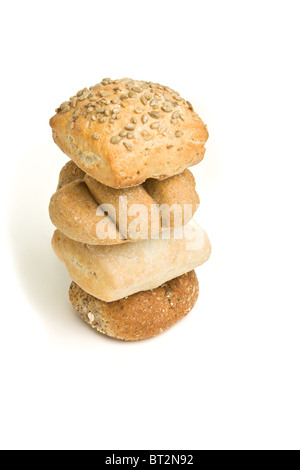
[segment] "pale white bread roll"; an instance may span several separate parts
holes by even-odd
[[[171,235],[170,239],[149,239],[129,244],[110,246],[94,246],[80,243],[70,239],[59,231],[55,232],[52,242],[53,249],[58,257],[65,265],[73,281],[86,292],[99,299],[109,302],[121,299],[141,291],[154,289],[175,278],[191,271],[208,260],[211,252],[211,246],[207,235],[204,230],[193,221],[184,227],[175,230]]]

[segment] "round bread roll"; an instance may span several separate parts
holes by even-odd
[[[199,286],[197,277],[194,270],[170,281],[155,289],[138,293],[126,298],[116,301],[108,303],[95,298],[84,291],[76,284],[72,282],[69,292],[70,300],[73,306],[90,326],[99,332],[116,339],[128,341],[135,341],[145,339],[159,334],[166,330],[188,314],[194,306],[197,300],[199,292]]]
[[[81,90],[68,101],[62,103],[50,121],[55,142],[84,172],[105,185],[115,188],[125,188],[139,185],[149,178],[164,179],[182,173],[186,168],[197,164],[204,158],[205,144],[208,138],[208,131],[203,122],[193,109],[192,105],[171,88],[156,83],[126,79],[120,80],[105,79],[95,86]]]

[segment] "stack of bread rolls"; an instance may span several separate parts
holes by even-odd
[[[52,246],[57,256],[65,265],[72,279],[69,295],[72,304],[87,323],[100,332],[115,338],[130,341],[144,339],[161,333],[189,313],[195,305],[199,290],[198,282],[194,269],[209,259],[211,248],[207,234],[191,219],[200,204],[193,175],[187,168],[203,160],[208,133],[206,127],[193,109],[192,105],[171,88],[154,83],[127,79],[117,80],[105,79],[97,85],[80,91],[59,107],[50,121],[54,141],[71,160],[62,168],[57,189],[50,202],[50,218],[57,229],[53,235]]]

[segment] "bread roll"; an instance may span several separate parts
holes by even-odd
[[[50,203],[49,210],[51,220],[58,229],[70,238],[77,241],[93,245],[113,245],[127,241],[135,241],[149,238],[161,232],[163,228],[175,228],[189,221],[198,207],[200,201],[195,188],[195,179],[189,170],[185,170],[181,175],[175,176],[163,181],[152,180],[136,187],[123,189],[116,189],[105,186],[86,174],[77,172],[73,164],[61,172],[59,186],[63,186],[53,196]],[[98,223],[105,218],[99,214],[104,211],[97,211],[98,205],[112,205],[106,208],[109,217],[106,217],[104,227],[108,223],[107,231],[111,234],[115,234],[112,239],[101,237]],[[120,198],[127,201],[127,215],[125,212]],[[172,209],[167,217],[167,211],[164,207],[165,203]],[[142,205],[142,213],[135,209],[135,205]],[[185,204],[189,205],[189,215],[185,214]],[[138,217],[140,222],[135,225],[134,220]],[[162,205],[162,211],[160,212],[158,205]],[[120,212],[125,215],[120,220]],[[68,184],[64,182],[76,179]]]
[[[162,179],[182,173],[185,169],[198,163],[203,159],[208,133],[205,125],[193,109],[192,105],[172,89],[154,83],[127,79],[117,80],[104,79],[101,83],[89,89],[82,90],[58,108],[57,113],[50,121],[55,142],[82,170],[103,184],[115,188],[121,188],[139,185],[149,178]]]
[[[84,181],[77,180],[63,186],[51,199],[49,208],[49,212],[52,223],[58,228],[67,236],[75,240],[93,245],[112,245],[124,243],[124,241],[111,219],[97,214],[98,204],[94,199]],[[104,218],[108,225],[107,229],[113,236],[112,238],[102,239],[98,237],[97,232],[98,225]]]
[[[57,189],[58,190],[70,183],[77,180],[83,180],[85,176],[85,172],[84,172],[71,160],[63,167],[60,173],[59,177],[59,181]]]
[[[152,239],[120,245],[110,246],[94,246],[80,243],[72,240],[59,231],[55,232],[52,243],[54,250],[58,257],[65,265],[73,281],[80,286],[83,290],[97,298],[109,302],[115,301],[138,292],[154,289],[166,282],[190,271],[208,260],[211,250],[210,242],[207,235],[195,222],[191,222],[183,229],[176,229],[169,239]]]
[[[139,239],[146,239],[151,237],[151,215],[153,214],[157,221],[156,233],[161,233],[162,227],[158,208],[156,205],[156,201],[152,199],[142,185],[130,188],[120,189],[115,189],[104,185],[88,175],[85,175],[85,182],[94,198],[99,205],[106,204],[111,206],[113,210],[107,209],[108,214],[117,226],[119,231],[125,239],[132,240],[137,240],[134,237],[135,233],[130,233],[130,225],[138,215],[135,210],[131,216],[130,208],[134,209],[134,205],[142,205],[146,214],[141,214],[142,222],[146,228],[140,234]],[[126,200],[126,210],[123,206],[120,197],[124,201]],[[121,215],[123,214],[123,222],[119,223]],[[125,214],[125,209],[127,213]]]
[[[162,226],[167,227],[176,228],[182,226],[182,220],[187,223],[191,220],[197,209],[200,203],[199,197],[196,191],[196,185],[194,176],[189,170],[185,170],[184,172],[171,178],[160,181],[153,179],[147,179],[143,185],[146,191],[161,208],[162,216]],[[169,207],[174,207],[174,211],[168,211]],[[166,209],[162,208],[166,205]]]
[[[110,303],[104,302],[86,293],[77,285],[73,282],[70,287],[69,296],[73,307],[78,311],[81,316],[91,327],[104,334],[117,339],[129,341],[133,341],[145,339],[159,334],[166,330],[188,314],[192,309],[197,301],[199,290],[198,280],[194,271],[192,271],[168,282],[153,290],[137,293],[127,298]]]

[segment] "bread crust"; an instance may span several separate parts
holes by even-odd
[[[116,339],[128,341],[135,341],[144,339],[158,335],[172,326],[188,314],[193,308],[197,300],[199,292],[199,285],[195,271],[190,272],[170,281],[155,289],[137,293],[127,298],[110,303],[104,302],[88,294],[72,281],[68,295],[73,306],[81,316],[91,327],[104,334]]]
[[[180,175],[175,176],[163,181],[147,180],[145,184],[130,188],[116,189],[105,186],[80,170],[75,164],[70,162],[61,171],[59,182],[59,189],[51,198],[49,212],[52,223],[62,232],[73,240],[93,245],[110,245],[150,238],[151,234],[160,233],[163,228],[175,228],[189,221],[197,210],[200,201],[195,186],[195,179],[190,171],[186,170]],[[116,237],[112,239],[102,239],[97,236],[97,225],[104,218],[96,214],[97,207],[103,204],[110,204],[114,209],[114,213],[109,213],[111,229],[117,225]],[[130,208],[137,204],[141,205],[148,211],[142,218],[149,230],[140,233],[138,238],[134,237],[136,233],[130,234],[130,223],[137,217],[136,213],[130,217]],[[120,197],[127,198],[128,218],[121,228],[119,224],[120,214]],[[157,204],[177,205],[170,213],[170,220],[166,217],[162,219],[165,214],[166,210],[160,213]],[[190,205],[189,217],[184,217],[185,203]],[[151,215],[158,221],[157,226],[151,226]],[[163,224],[164,220],[168,222]]]
[[[62,232],[71,239],[92,245],[112,245],[124,243],[123,239],[111,220],[107,218],[110,228],[107,230],[114,230],[115,234],[115,238],[102,239],[97,236],[97,225],[106,217],[97,215],[98,204],[94,199],[84,181],[77,180],[63,186],[60,190],[55,193],[50,202],[49,209],[50,218],[53,224]]]
[[[83,181],[85,176],[86,175],[84,171],[83,171],[71,160],[65,165],[64,166],[61,171],[59,176],[59,180],[57,188],[57,191],[68,184],[74,181],[80,180]]]
[[[50,121],[55,142],[81,169],[101,183],[114,188],[121,188],[139,185],[149,178],[164,179],[182,173],[185,169],[198,163],[203,159],[208,133],[205,124],[194,111],[191,104],[170,88],[149,82],[135,81],[129,79],[115,80],[106,79],[96,86],[82,90],[68,101],[62,104]],[[120,137],[120,132],[125,135]]]
[[[70,239],[57,230],[54,234],[52,244],[54,251],[58,257],[65,265],[73,281],[77,284],[86,292],[106,302],[111,302],[139,292],[154,289],[165,283],[194,269],[208,260],[211,252],[211,246],[207,234],[193,221],[185,227],[184,236],[177,239],[179,234],[178,229],[172,234],[171,239],[152,239],[120,245],[110,246],[94,246],[80,243]],[[191,245],[190,238],[192,234],[196,235],[195,240]]]

